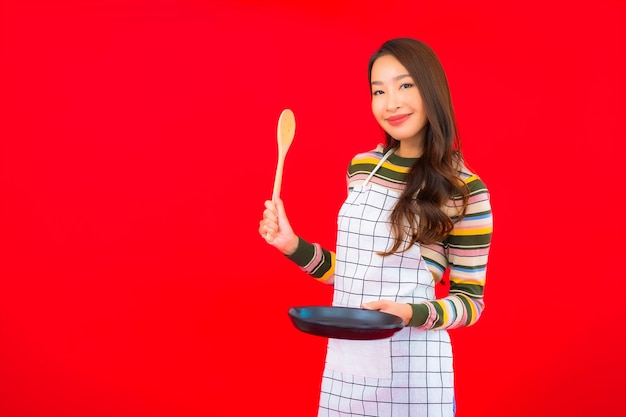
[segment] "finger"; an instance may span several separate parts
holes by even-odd
[[[268,236],[268,232],[263,222],[261,220],[258,231],[261,237],[265,239],[267,242]]]
[[[286,218],[286,214],[283,201],[278,197],[277,196],[275,203],[275,205],[278,217],[281,218]]]
[[[263,220],[262,220],[264,225],[276,232],[280,229],[279,220],[271,214],[268,214],[268,216],[265,216]]]
[[[270,200],[266,200],[264,203],[265,208],[270,211],[277,214],[277,211],[276,206],[274,202]]]
[[[365,303],[360,306],[364,309],[373,310],[379,310],[383,308],[384,307],[384,303],[381,301],[374,301],[366,303]]]
[[[261,228],[260,233],[261,237],[266,241],[266,243],[273,245],[274,241],[276,237],[276,234],[266,228]]]
[[[266,209],[263,213],[263,221],[266,223],[273,223],[278,224],[278,219],[277,215],[268,209]]]
[[[260,230],[265,233],[270,233],[275,234],[278,230],[279,228],[277,222],[271,219],[265,218],[260,222]]]
[[[259,233],[263,236],[264,236],[269,233],[271,233],[276,229],[271,227],[271,223],[269,224],[264,220],[263,219],[260,223],[259,228]]]

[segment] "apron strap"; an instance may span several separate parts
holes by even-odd
[[[366,186],[369,182],[375,173],[380,167],[388,158],[393,152],[396,148],[392,148],[383,156],[379,162],[366,179],[362,184],[362,186]]]

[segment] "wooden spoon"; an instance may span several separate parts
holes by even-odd
[[[281,113],[278,122],[277,133],[278,155],[278,159],[272,196],[272,200],[275,201],[280,195],[284,162],[287,152],[293,140],[295,133],[295,117],[293,111],[289,109],[284,109]]]

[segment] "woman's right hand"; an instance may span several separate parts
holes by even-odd
[[[267,243],[273,246],[284,254],[289,255],[293,254],[297,248],[299,239],[293,231],[287,218],[282,200],[278,197],[275,202],[270,200],[265,201],[265,209],[263,212],[263,218],[260,222],[259,233],[263,239],[264,238]]]

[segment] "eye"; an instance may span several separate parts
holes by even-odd
[[[374,90],[372,93],[373,96],[379,95],[383,94],[383,91],[381,90]]]
[[[410,88],[414,86],[414,84],[410,83],[403,83],[400,88],[402,89],[406,89]]]

